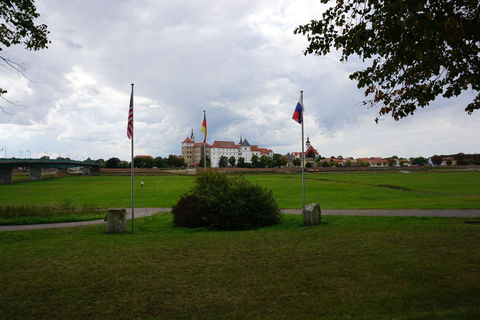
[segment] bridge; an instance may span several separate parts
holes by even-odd
[[[28,167],[30,172],[29,175],[31,180],[42,180],[42,172],[44,168],[56,168],[65,172],[68,168],[81,167],[83,168],[83,175],[91,175],[91,168],[97,168],[101,167],[97,163],[91,162],[86,162],[71,160],[43,159],[18,159],[13,158],[9,159],[0,159],[0,184],[8,184],[12,183],[12,179],[13,169],[21,167],[24,168]]]

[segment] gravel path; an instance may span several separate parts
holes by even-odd
[[[433,217],[446,217],[469,218],[473,218],[480,217],[480,209],[452,209],[436,210],[412,209],[396,209],[392,210],[384,209],[322,209],[322,215],[334,215],[357,216],[410,216]],[[0,231],[10,231],[27,230],[74,227],[100,224],[105,223],[103,219],[98,220],[60,223],[39,224],[27,225],[0,226]],[[159,212],[170,212],[172,208],[135,208],[135,218],[149,216]],[[301,209],[282,209],[282,213],[293,214],[301,214]],[[127,219],[131,219],[131,209],[127,207]]]

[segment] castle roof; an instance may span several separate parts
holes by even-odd
[[[232,141],[219,141],[215,140],[213,144],[210,146],[213,148],[225,148],[234,149],[238,149],[238,145],[236,144]]]
[[[183,141],[181,142],[183,143],[194,143],[194,141],[188,137]]]

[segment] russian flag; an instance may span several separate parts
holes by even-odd
[[[293,120],[301,124],[303,121],[303,107],[300,101],[299,101],[296,106],[292,117]]]

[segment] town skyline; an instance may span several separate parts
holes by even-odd
[[[325,7],[307,0],[294,2],[284,1],[198,3],[187,1],[180,3],[129,2],[125,1],[98,3],[90,6],[81,1],[38,1],[39,22],[48,25],[51,43],[47,49],[32,53],[18,46],[4,49],[5,56],[23,65],[27,79],[13,72],[1,72],[0,81],[9,85],[5,98],[15,103],[2,102],[0,114],[0,149],[7,148],[7,157],[23,157],[29,154],[69,157],[77,159],[119,157],[128,160],[130,151],[126,128],[131,82],[135,83],[135,153],[165,156],[179,153],[178,144],[193,127],[197,135],[206,109],[209,141],[225,139],[237,141],[241,134],[247,133],[250,141],[284,154],[301,150],[300,126],[290,119],[301,90],[304,91],[305,117],[305,132],[323,155],[346,155],[357,157],[398,155],[404,157],[440,154],[475,153],[480,151],[480,113],[466,114],[462,109],[473,93],[467,93],[455,99],[439,99],[413,116],[397,121],[384,116],[376,125],[377,110],[362,107],[363,91],[347,78],[349,74],[364,67],[361,61],[353,59],[341,64],[335,55],[320,57],[302,55],[308,41],[303,37],[292,32],[299,25],[320,17]]]

